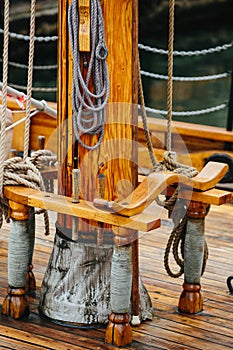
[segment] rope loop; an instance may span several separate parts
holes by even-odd
[[[100,42],[97,46],[96,49],[96,58],[100,60],[106,60],[108,55],[108,50],[106,44],[104,42]]]

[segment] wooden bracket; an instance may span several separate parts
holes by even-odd
[[[154,201],[157,197],[160,194],[164,191],[171,185],[182,185],[183,188],[187,188],[192,190],[205,191],[213,188],[226,173],[228,169],[227,165],[223,163],[209,162],[202,170],[199,174],[192,178],[190,178],[184,175],[173,172],[154,172],[148,175],[133,192],[126,198],[118,202],[104,200],[100,198],[94,199],[94,205],[99,208],[123,215],[128,216],[136,215],[140,213]]]
[[[78,2],[79,16],[79,51],[82,52],[90,52],[90,0],[79,0]]]

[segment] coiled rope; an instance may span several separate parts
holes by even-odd
[[[91,0],[91,49],[90,58],[87,69],[86,78],[84,78],[80,68],[80,58],[78,34],[78,26],[79,22],[77,6],[77,1],[73,0],[70,5],[68,15],[68,21],[71,46],[74,64],[73,75],[72,101],[73,111],[73,123],[75,136],[79,143],[85,148],[89,150],[96,149],[100,144],[103,138],[104,130],[104,125],[106,117],[106,113],[105,108],[108,100],[109,92],[109,80],[106,60],[108,52],[105,44],[103,19],[101,6],[99,0]],[[92,146],[85,144],[81,139],[81,134],[86,134],[93,135],[98,134],[98,140],[96,144]],[[91,77],[95,88],[91,89]]]

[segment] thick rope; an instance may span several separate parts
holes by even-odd
[[[172,113],[173,91],[173,53],[174,31],[174,16],[175,0],[169,0],[169,29],[168,50],[168,71],[167,92],[167,146],[167,150],[171,152],[171,129]]]
[[[138,97],[142,113],[142,118],[143,128],[146,140],[147,147],[149,152],[149,154],[153,167],[156,167],[157,163],[153,150],[153,147],[147,122],[147,115],[145,107],[145,103],[143,89],[141,76],[140,69],[140,62],[139,53],[138,56]]]
[[[2,90],[3,94],[2,101],[1,126],[0,149],[0,197],[3,197],[3,189],[2,191],[3,179],[4,168],[3,164],[5,157],[5,153],[6,127],[6,123],[7,101],[7,92],[8,70],[8,63],[9,41],[9,7],[10,5],[9,0],[5,0],[4,13],[4,37],[3,60],[3,85]]]
[[[111,277],[111,286],[110,290],[111,298],[111,307],[113,312],[119,314],[128,312],[129,307],[130,303],[131,292],[132,282],[132,248],[129,244],[128,246],[115,246],[112,258]]]
[[[44,182],[39,169],[44,167],[46,165],[50,165],[55,163],[56,159],[50,151],[41,150],[34,153],[33,157],[29,158],[28,156],[25,161],[19,157],[11,158],[3,162],[4,174],[3,182],[3,186],[8,185],[22,185],[38,190],[45,191],[45,187]],[[3,197],[1,201],[0,212],[0,227],[2,226],[3,220],[3,216],[5,216],[6,220],[9,221],[9,208],[8,201]],[[49,233],[49,219],[47,211],[43,209],[37,209],[36,214],[44,213],[45,234],[48,235]]]
[[[99,0],[91,0],[91,50],[89,64],[87,61],[87,71],[85,80],[82,74],[80,64],[81,59],[79,50],[78,31],[79,18],[78,17],[77,0],[73,0],[69,6],[68,20],[71,46],[74,64],[73,75],[72,103],[73,107],[73,123],[75,136],[79,143],[85,148],[89,150],[97,149],[102,141],[104,132],[104,125],[106,117],[106,113],[105,109],[109,94],[109,80],[106,59],[108,54],[105,42],[104,33],[104,25],[101,6]],[[90,146],[84,143],[81,139],[81,134],[98,135],[98,142],[94,145]],[[90,89],[91,81],[93,79],[94,91]]]
[[[23,158],[25,161],[28,156],[29,150],[30,127],[30,118],[31,104],[32,90],[33,70],[34,48],[35,23],[36,4],[36,0],[31,0],[31,7],[30,28],[30,39],[29,48],[28,69],[28,74],[27,89],[26,110],[26,118],[24,136],[24,149]]]

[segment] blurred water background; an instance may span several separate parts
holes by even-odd
[[[189,51],[208,49],[228,44],[233,42],[233,0],[227,0],[181,0],[176,2],[175,19],[174,50]],[[173,107],[174,111],[190,111],[199,110],[228,103],[230,93],[231,75],[224,78],[207,81],[193,82],[174,81],[174,90]],[[152,0],[139,1],[139,43],[154,48],[167,50],[168,34],[168,1]],[[33,98],[56,101],[57,57],[57,40],[46,42],[35,42],[35,51],[34,64],[38,69],[34,70],[33,82],[34,87]],[[213,75],[227,72],[231,74],[233,65],[233,46],[215,53],[195,56],[174,56],[174,77],[193,77]],[[26,67],[22,68],[14,64],[9,66],[9,82],[19,88],[27,84],[28,41],[10,38],[9,61]],[[36,20],[36,36],[48,36],[52,37],[57,35],[57,1],[51,1],[37,0],[37,6],[38,14]],[[156,79],[142,76],[146,105],[153,109],[166,110],[166,80]],[[20,0],[12,1],[10,32],[28,35],[29,31],[29,19],[30,1]],[[140,49],[141,70],[162,75],[167,75],[167,55],[154,53]],[[228,107],[212,113],[193,116],[173,116],[173,120],[178,120],[209,125],[216,125],[225,128],[227,119]],[[0,27],[2,30],[4,17],[3,2],[1,2],[1,12]],[[2,58],[3,33],[0,33],[0,53]],[[41,66],[49,66],[47,70],[40,69]],[[1,63],[0,80],[2,80],[2,61]]]

